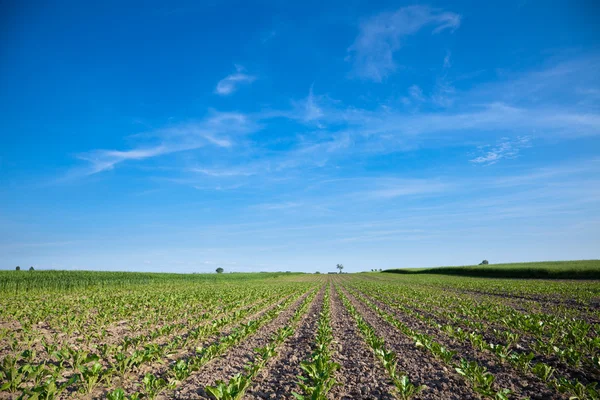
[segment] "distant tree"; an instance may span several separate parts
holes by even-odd
[[[344,267],[342,264],[337,264],[336,268],[339,269],[339,273],[341,274]]]
[[[380,267],[379,272],[382,272],[382,269]]]
[[[318,271],[316,271],[315,274],[320,274],[320,272]]]
[[[34,271],[34,267],[32,265],[29,269],[29,271]]]
[[[18,271],[20,271],[20,266],[17,266],[15,270]]]
[[[485,259],[478,265],[487,265],[489,264],[488,260],[485,260]]]
[[[224,269],[222,267],[218,267],[216,270],[216,272],[220,274],[224,272]]]

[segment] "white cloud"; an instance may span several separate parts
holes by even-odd
[[[521,132],[537,132],[536,136],[556,136],[574,137],[600,134],[600,115],[596,114],[572,112],[560,109],[550,108],[537,109],[516,107],[501,103],[490,103],[473,108],[475,109],[456,112],[423,113],[412,115],[401,114],[356,112],[350,115],[350,123],[362,126],[363,132],[371,134],[382,133],[400,135],[417,135],[460,131],[464,133],[471,131],[488,132],[500,131]]]
[[[196,168],[191,168],[190,171],[212,177],[228,177],[247,176],[251,176],[256,173],[248,170],[234,169],[218,169]]]
[[[406,106],[417,106],[422,103],[426,101],[426,98],[424,94],[422,89],[417,85],[411,85],[408,89],[408,96],[402,97],[401,99],[402,103]]]
[[[437,79],[434,91],[431,97],[431,100],[434,105],[445,108],[452,106],[455,100],[454,95],[456,94],[456,90],[454,86],[450,83],[445,76]]]
[[[224,78],[218,82],[215,89],[215,93],[224,96],[229,95],[236,91],[239,85],[243,84],[247,84],[251,83],[256,80],[257,77],[246,74],[242,66],[236,65],[236,72]]]
[[[419,102],[423,102],[425,100],[422,89],[418,86],[416,85],[412,85],[409,89],[409,94],[412,99]]]
[[[399,197],[423,195],[431,195],[445,192],[450,189],[453,185],[433,179],[380,179],[376,181],[377,188],[376,188],[360,193],[368,198],[385,200]]]
[[[502,99],[515,87],[514,79],[494,85],[495,91],[474,89],[468,92],[454,93],[451,100],[456,102],[452,110],[442,111],[395,110],[391,107],[370,109],[345,106],[339,101],[315,92],[312,85],[306,98],[292,103],[292,108],[285,110],[262,110],[253,115],[234,112],[212,112],[204,119],[196,123],[182,124],[133,137],[140,144],[128,150],[95,150],[78,156],[90,163],[82,175],[88,175],[110,169],[126,161],[139,161],[168,154],[205,147],[217,150],[236,147],[236,152],[224,151],[202,158],[202,162],[192,160],[178,172],[195,174],[191,180],[195,185],[204,186],[206,177],[220,178],[232,180],[258,174],[290,179],[289,172],[294,170],[301,174],[305,172],[303,168],[317,169],[341,165],[358,156],[367,157],[401,151],[410,151],[426,146],[462,146],[466,143],[492,143],[502,136],[535,138],[536,142],[547,138],[553,140],[571,140],[578,137],[600,135],[600,114],[593,110],[579,109],[570,105],[524,104],[496,100],[495,96]],[[285,139],[286,146],[273,150],[258,137],[248,138],[244,135],[256,132],[277,119],[287,119],[305,125],[296,132],[291,131]],[[500,140],[494,145],[484,148],[471,157],[473,164],[486,165],[517,156],[526,144]],[[406,98],[413,104],[431,105],[433,96],[426,93],[416,84],[409,88]],[[550,71],[524,74],[537,86],[539,76],[564,77],[564,68],[551,67]],[[517,77],[518,87],[525,87],[524,77]],[[584,99],[589,93],[579,93],[579,99]]]
[[[311,86],[308,96],[305,103],[305,120],[310,121],[317,120],[323,116],[323,112],[317,103],[315,97],[313,93],[313,86]]]
[[[267,203],[257,204],[251,207],[251,208],[260,210],[265,211],[278,211],[294,209],[303,206],[302,203],[287,201],[288,202],[272,203]]]
[[[88,174],[94,174],[106,170],[113,169],[115,165],[127,160],[141,160],[163,154],[168,151],[166,146],[159,145],[154,147],[146,148],[140,148],[126,151],[110,150],[96,150],[86,153],[79,154],[77,157],[82,160],[88,161],[91,165]]]
[[[597,111],[598,97],[591,92],[580,89],[588,88],[598,81],[597,76],[600,69],[600,55],[587,55],[554,62],[536,70],[515,73],[508,71],[499,71],[499,79],[480,85],[472,90],[469,94],[473,101],[486,101],[485,99],[493,98],[500,102],[529,106],[534,105],[539,107],[540,104],[551,105],[564,108],[569,107],[580,112],[584,110]]]
[[[564,181],[568,178],[572,178],[576,176],[580,179],[586,176],[594,177],[597,176],[600,168],[600,158],[595,158],[571,164],[553,165],[554,166],[540,168],[513,176],[505,176],[497,178],[491,182],[492,185],[503,188],[517,186],[529,186],[533,184],[542,184],[546,185],[553,180]]]
[[[277,35],[277,31],[275,30],[270,30],[262,35],[262,37],[261,42],[264,44],[268,42],[273,39]]]
[[[233,135],[239,135],[257,131],[261,126],[245,114],[228,112],[222,113],[213,111],[208,117],[197,123],[182,124],[136,136],[140,138],[159,140],[159,144],[151,145],[142,145],[129,150],[110,150],[100,149],[78,154],[77,158],[89,162],[89,167],[71,173],[71,177],[95,174],[104,171],[113,169],[116,165],[125,161],[146,159],[174,153],[196,149],[207,146],[212,146],[218,148],[228,148],[234,145]]]
[[[451,52],[449,51],[447,51],[443,61],[443,68],[446,69],[450,68],[451,66]]]
[[[512,140],[507,138],[502,138],[500,142],[493,146],[486,146],[480,147],[480,150],[483,154],[469,161],[473,163],[485,165],[491,165],[496,163],[503,159],[512,159],[517,157],[523,148],[531,147],[529,137],[518,137]]]
[[[426,26],[434,26],[433,34],[448,30],[452,31],[460,26],[461,16],[455,13],[434,9],[424,6],[408,6],[393,12],[385,12],[372,17],[360,24],[359,35],[348,49],[349,59],[353,60],[354,66],[353,74],[359,77],[379,82],[396,70],[397,66],[393,56],[401,47],[403,38],[416,33]]]

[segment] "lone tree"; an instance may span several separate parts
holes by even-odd
[[[478,265],[487,265],[489,264],[488,260],[485,260],[485,259]]]
[[[18,271],[20,271],[20,266],[17,266],[15,270]]]
[[[339,269],[339,273],[341,274],[344,267],[342,264],[337,264],[336,268]]]
[[[32,265],[29,269],[29,271],[34,271],[34,267]]]
[[[216,270],[216,272],[220,274],[224,272],[224,269],[222,267],[218,267]]]

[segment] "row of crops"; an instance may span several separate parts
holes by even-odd
[[[564,282],[522,281],[373,274],[342,275],[256,274],[246,279],[235,276],[178,276],[110,283],[57,287],[51,279],[46,287],[40,282],[16,294],[11,283],[0,300],[0,399],[100,398],[117,399],[194,398],[233,399],[283,398],[312,399],[357,398],[440,399],[600,399],[600,336],[597,282]]]

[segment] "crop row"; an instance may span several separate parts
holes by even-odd
[[[160,327],[148,334],[124,338],[118,343],[100,345],[94,343],[95,352],[90,352],[78,345],[64,345],[60,347],[53,343],[43,341],[45,355],[38,357],[42,362],[34,363],[35,349],[29,348],[14,356],[10,354],[4,357],[0,369],[0,376],[4,382],[2,390],[11,392],[22,391],[24,398],[50,397],[54,398],[64,391],[71,392],[75,390],[85,393],[92,393],[101,382],[106,387],[114,386],[116,380],[122,382],[131,379],[130,372],[139,370],[143,364],[161,364],[173,354],[189,354],[189,350],[210,336],[218,335],[222,329],[243,319],[264,307],[271,308],[271,302],[284,297],[284,303],[265,313],[256,320],[235,329],[215,346],[205,349],[200,357],[197,354],[200,349],[196,347],[196,353],[188,359],[200,359],[206,361],[214,349],[225,350],[225,343],[233,343],[256,329],[296,297],[289,295],[298,291],[299,286],[293,285],[263,293],[255,304],[238,302],[226,303],[222,308],[216,307],[210,312],[201,313],[195,318],[188,318],[183,334],[173,336],[174,329]],[[141,386],[149,390],[158,384],[152,378],[143,377]],[[151,342],[162,335],[168,335],[168,339],[160,344]],[[177,368],[174,362],[173,371]]]
[[[217,400],[236,400],[241,399],[260,371],[265,367],[269,360],[276,356],[279,348],[284,341],[295,333],[298,323],[315,297],[317,292],[315,291],[303,301],[301,306],[295,310],[294,314],[286,326],[278,329],[272,336],[269,342],[266,346],[255,349],[255,357],[253,362],[245,367],[245,372],[236,374],[227,382],[221,381],[217,381],[215,385],[206,387],[204,390]]]
[[[398,371],[397,366],[397,355],[385,347],[385,338],[376,335],[374,328],[368,323],[356,309],[342,291],[337,288],[337,292],[348,312],[352,316],[364,339],[371,349],[387,373],[395,388],[394,394],[399,398],[403,400],[408,400],[424,389],[424,386],[413,384],[407,374]]]
[[[420,348],[428,352],[436,358],[451,367],[467,381],[475,392],[485,397],[501,400],[508,399],[511,391],[505,388],[500,388],[496,389],[494,384],[495,378],[493,374],[475,361],[470,361],[453,352],[434,340],[430,335],[418,332],[412,329],[397,319],[391,314],[382,309],[364,297],[357,296],[356,299],[376,312],[385,321],[396,328],[405,335],[413,339],[415,347]],[[348,304],[350,304],[346,297],[342,294]],[[459,360],[454,361],[455,357]]]
[[[331,326],[330,303],[329,292],[330,294],[330,286],[328,285],[324,295],[323,306],[318,321],[317,334],[315,339],[314,350],[309,360],[302,361],[300,367],[303,372],[299,377],[298,386],[303,394],[293,392],[294,396],[300,400],[327,400],[327,394],[333,387],[336,383],[334,374],[341,366],[337,363],[332,361],[331,344],[333,340],[333,335]]]
[[[406,307],[401,302],[390,301],[389,297],[381,294],[374,294],[372,290],[369,295],[374,298],[426,323],[457,342],[470,344],[477,351],[484,351],[497,358],[500,363],[509,365],[519,372],[525,374],[529,372],[532,373],[559,393],[567,393],[571,396],[583,399],[587,398],[594,399],[599,398],[598,392],[595,388],[596,382],[585,384],[577,380],[555,374],[555,368],[541,361],[534,362],[535,354],[531,352],[523,352],[509,345],[504,345],[487,342],[481,334],[465,331],[450,324],[441,325],[431,318],[422,313],[417,313]],[[421,343],[428,347],[428,339],[421,339]],[[362,292],[360,296],[366,296]]]
[[[546,356],[554,356],[559,360],[575,367],[584,366],[592,370],[599,368],[600,340],[596,326],[583,320],[544,313],[523,313],[501,303],[481,302],[477,304],[464,297],[437,294],[426,291],[413,290],[404,294],[396,289],[392,293],[387,286],[379,287],[362,284],[362,287],[393,298],[407,310],[411,307],[416,315],[436,314],[439,319],[449,319],[454,327],[463,325],[472,331],[479,331],[492,334],[497,340],[527,348]],[[494,326],[499,328],[489,329]]]

